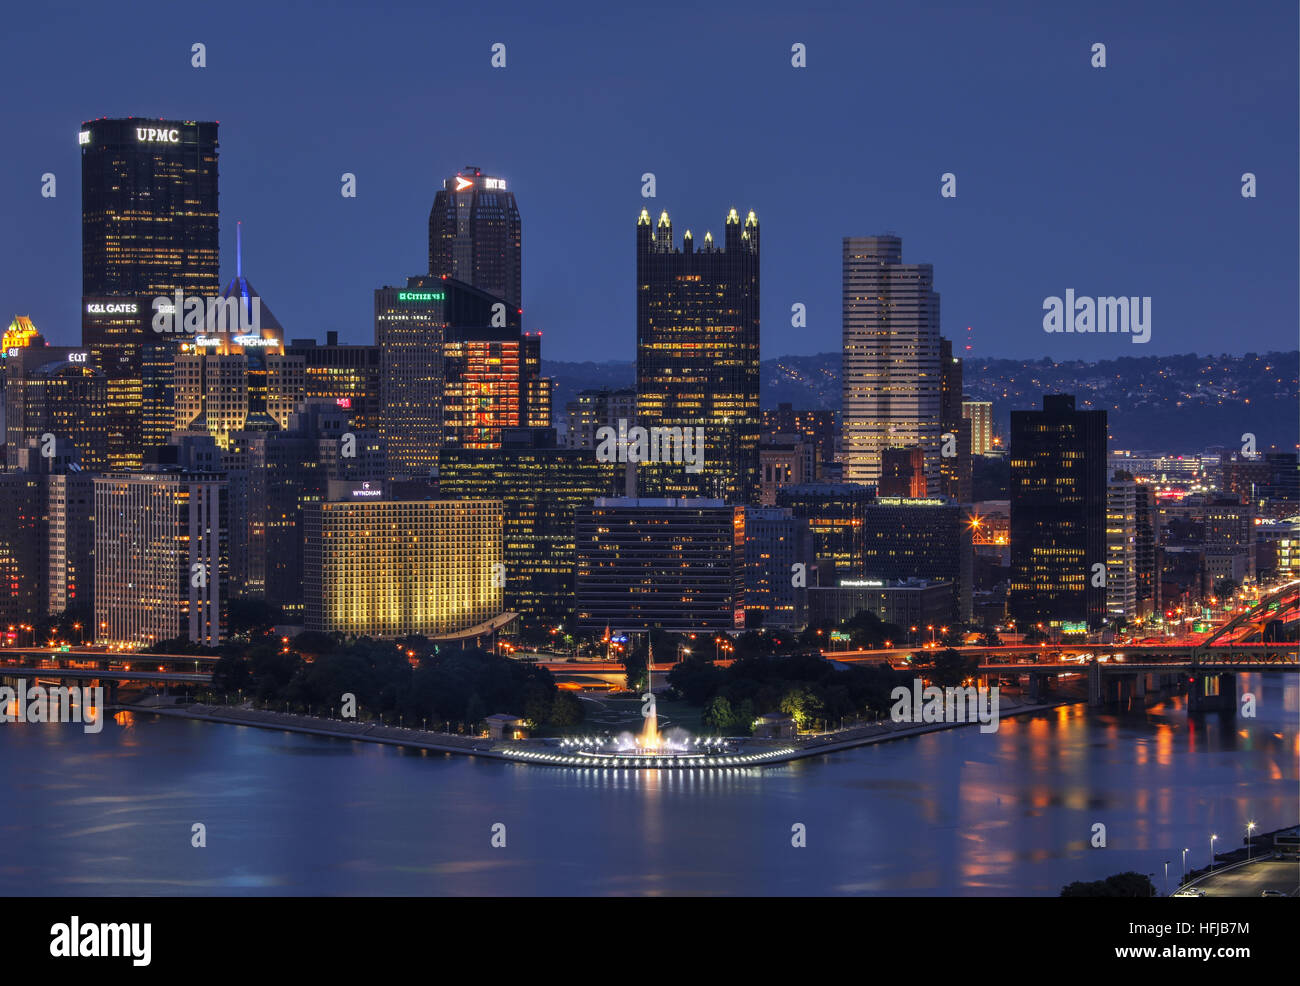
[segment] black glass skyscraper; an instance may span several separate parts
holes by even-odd
[[[699,472],[687,472],[679,462],[639,466],[642,495],[654,496],[716,496],[732,503],[757,503],[760,418],[759,353],[759,223],[751,210],[744,222],[733,208],[726,218],[722,247],[707,233],[698,249],[689,229],[680,248],[674,247],[671,222],[666,211],[654,225],[644,209],[637,222],[637,425],[646,428],[702,428],[704,437],[704,462]]]
[[[462,172],[445,180],[443,189],[437,192],[429,217],[429,272],[431,276],[456,279],[500,298],[516,308],[521,306],[521,223],[514,195],[508,191],[504,179],[486,176],[475,166],[467,166]]]
[[[1105,620],[1105,518],[1107,491],[1107,416],[1105,410],[1076,411],[1074,395],[1044,395],[1042,410],[1011,411],[1010,484],[1010,541],[1011,566],[1009,611],[1022,630],[1066,624],[1097,626]]]
[[[153,299],[181,292],[187,296],[215,297],[219,291],[217,124],[210,122],[106,118],[83,123],[78,137],[82,161],[82,341],[108,379],[108,461],[113,468],[140,466],[144,449],[141,408],[143,393],[142,367],[147,348],[170,342],[152,331]],[[151,364],[166,356],[155,351],[147,355]]]

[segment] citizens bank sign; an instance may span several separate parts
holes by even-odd
[[[179,130],[174,128],[168,129],[137,127],[136,132],[138,142],[157,142],[180,143]]]

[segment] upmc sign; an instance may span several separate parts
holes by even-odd
[[[136,134],[138,142],[156,142],[179,143],[180,139],[178,129],[136,127]]]

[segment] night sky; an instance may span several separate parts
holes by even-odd
[[[933,263],[945,334],[978,356],[1098,358],[1297,347],[1297,5],[1284,3],[1000,4],[859,3],[517,4],[307,5],[135,3],[16,5],[6,11],[0,311],[31,315],[52,344],[79,341],[80,255],[79,123],[102,115],[219,120],[223,282],[234,273],[236,219],[245,223],[244,272],[293,338],[338,330],[344,341],[373,342],[373,289],[427,271],[427,216],[440,181],[468,163],[507,180],[522,212],[525,328],[543,330],[546,359],[634,359],[634,226],[641,208],[670,211],[676,231],[720,235],[728,208],[755,209],[761,224],[764,357],[840,349],[840,237],[893,231],[904,238],[904,261]],[[1042,300],[1070,288],[1080,295],[1152,296],[1153,339],[1044,334]],[[808,328],[790,328],[792,303],[807,304]],[[939,197],[942,173],[956,173],[957,199]],[[341,173],[357,174],[357,198],[340,197]],[[191,68],[191,43],[207,45],[207,68]],[[1092,43],[1106,43],[1107,68],[1090,67]],[[1241,174],[1257,175],[1258,198],[1241,197]],[[42,173],[57,175],[57,198],[40,197]],[[640,197],[642,173],[657,175],[657,198]],[[507,44],[507,67],[490,67],[492,43]],[[808,68],[791,67],[793,43],[806,44]]]

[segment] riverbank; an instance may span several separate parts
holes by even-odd
[[[109,709],[299,733],[545,766],[575,766],[570,757],[558,755],[559,747],[551,740],[502,741],[381,724],[373,721],[346,721],[239,706],[193,705],[115,705]],[[708,767],[761,766],[807,758],[948,729],[978,728],[979,722],[957,723],[945,722],[914,724],[885,721],[815,736],[766,740],[744,739],[734,756],[718,756]],[[1075,699],[1047,703],[1027,704],[1005,703],[999,718],[1033,714],[1064,705],[1077,704]],[[701,768],[699,761],[655,764],[656,768]],[[549,759],[539,759],[553,751],[557,754]],[[635,767],[639,764],[625,763],[618,767]]]

